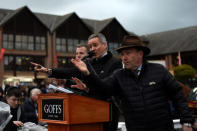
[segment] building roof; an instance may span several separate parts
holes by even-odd
[[[96,20],[83,18],[82,19],[86,25],[90,28],[92,32],[97,33],[99,32],[111,22],[113,18],[111,18],[103,20]]]
[[[2,22],[3,24],[4,18],[8,15],[10,14],[8,13],[14,12],[12,10],[0,9],[0,26]]]
[[[45,24],[40,21],[40,20],[33,12],[32,14],[31,10],[26,6],[19,8],[15,10],[9,10],[1,9],[0,14],[0,16],[3,16],[1,17],[0,18],[0,26],[4,25],[4,24],[10,20],[18,14],[25,10],[30,12],[34,18],[35,17],[45,28],[47,28]]]
[[[59,16],[60,18],[60,16],[48,14],[36,13],[35,14],[47,27],[49,29],[53,28],[54,24],[52,23],[55,23],[58,18]]]
[[[70,13],[63,16],[59,16],[55,18],[57,19],[51,24],[54,25],[50,28],[52,33],[54,31],[59,27],[67,20],[73,15],[76,15],[74,12],[72,13]]]
[[[113,18],[110,18],[102,20],[96,20],[84,18],[81,19],[85,22],[86,26],[87,24],[88,26],[92,31],[92,32],[97,33],[101,32],[110,24],[114,21],[116,21],[120,26],[123,30],[129,34],[134,34],[130,32],[129,32],[123,28],[121,24],[119,23],[115,17],[111,17]]]
[[[150,56],[161,55],[176,53],[180,51],[181,52],[196,51],[197,49],[197,26],[194,26],[190,27],[184,28],[168,31],[162,32],[146,35],[145,36],[149,41],[148,47],[151,49],[151,53]]]
[[[29,10],[27,6],[25,6],[15,10],[0,9],[0,26],[1,26],[17,14],[21,12],[21,10],[27,9],[28,10],[46,27],[52,32],[56,30],[59,27],[67,20],[71,17],[71,16],[76,15],[81,21],[91,32],[96,33],[100,32],[106,28],[111,22],[115,20],[119,23],[115,18],[111,18],[103,20],[96,20],[81,18],[79,18],[75,12],[70,13],[62,16],[58,15],[45,14],[41,13],[34,13]],[[121,24],[120,25],[123,30],[125,30],[128,34],[128,31],[127,31],[123,28]]]

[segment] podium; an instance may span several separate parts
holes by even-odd
[[[98,100],[83,96],[75,95],[77,94],[57,93],[52,93],[50,94],[40,94],[38,98],[38,119],[40,122],[44,122],[48,123],[48,131],[102,131],[103,129],[103,122],[107,122],[111,120],[111,105],[108,103],[104,101]]]

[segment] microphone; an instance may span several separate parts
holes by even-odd
[[[86,60],[85,59],[93,57],[95,54],[95,52],[93,51],[89,51],[87,55],[82,58],[82,60]]]

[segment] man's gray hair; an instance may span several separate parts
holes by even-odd
[[[92,39],[97,37],[100,41],[102,43],[107,43],[106,37],[102,34],[100,33],[96,33],[91,35],[90,35],[88,39],[88,42],[91,38]]]
[[[31,97],[37,95],[41,93],[41,90],[37,88],[33,88],[30,92],[30,95]]]

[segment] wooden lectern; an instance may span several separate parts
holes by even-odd
[[[103,127],[102,123],[111,120],[111,105],[108,103],[103,101],[90,98],[84,96],[80,96],[75,94],[59,93],[53,93],[51,94],[43,94],[39,95],[38,102],[38,119],[40,122],[44,122],[48,123],[48,131],[102,131]]]

